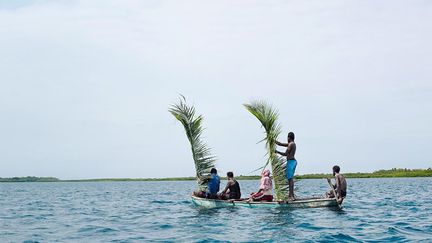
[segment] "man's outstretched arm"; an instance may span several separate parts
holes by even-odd
[[[286,152],[284,153],[277,150],[275,150],[275,152],[283,156],[287,156],[287,153]]]
[[[278,146],[282,146],[287,147],[288,145],[288,143],[282,143],[276,140],[275,142]]]

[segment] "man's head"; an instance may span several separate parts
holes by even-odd
[[[293,132],[289,132],[288,135],[288,142],[290,142],[294,141],[295,137],[294,133]]]
[[[333,167],[333,176],[337,173],[341,172],[340,171],[340,167],[336,165],[334,166]]]
[[[210,172],[212,173],[210,174],[217,174],[217,170],[214,168],[212,168]]]
[[[233,172],[227,172],[227,177],[229,178],[233,178],[234,177]]]

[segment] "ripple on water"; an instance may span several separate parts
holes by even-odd
[[[158,204],[172,204],[177,203],[173,201],[159,200],[154,200],[152,201],[151,202],[151,203]]]
[[[362,242],[362,241],[355,238],[349,235],[341,233],[336,233],[338,234],[334,234],[326,236],[327,239],[323,240],[323,242],[328,241],[326,242],[333,240],[337,242]]]
[[[105,227],[101,228],[99,228],[95,231],[98,233],[110,233],[118,231],[116,230],[111,228]]]
[[[319,226],[313,225],[310,223],[302,223],[298,225],[296,225],[300,228],[302,228],[306,230],[317,230],[317,231],[325,229],[325,227],[321,227]]]
[[[110,233],[118,231],[112,228],[106,227],[105,227],[94,225],[89,225],[84,227],[83,227],[78,230],[79,233]]]
[[[158,225],[155,227],[162,229],[169,229],[173,228],[173,225],[169,224],[160,224],[162,225]]]
[[[194,242],[200,243],[209,242],[217,243],[218,242],[228,242],[228,240],[218,240],[213,238],[205,237],[207,238],[199,239],[195,240]],[[257,242],[261,242],[259,241],[254,241]]]

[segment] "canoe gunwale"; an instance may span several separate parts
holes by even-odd
[[[280,207],[305,208],[328,207],[338,207],[339,205],[336,200],[337,199],[331,198],[317,198],[299,199],[292,201],[281,201],[263,202],[257,201],[235,200],[226,200],[212,199],[200,198],[195,196],[191,196],[192,201],[195,205],[200,206],[206,208],[227,207],[234,206],[242,206],[257,207],[261,206]]]

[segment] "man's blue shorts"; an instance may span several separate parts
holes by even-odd
[[[297,165],[297,161],[295,160],[289,160],[288,162],[287,160],[286,173],[287,179],[292,179],[294,176],[295,170]]]

